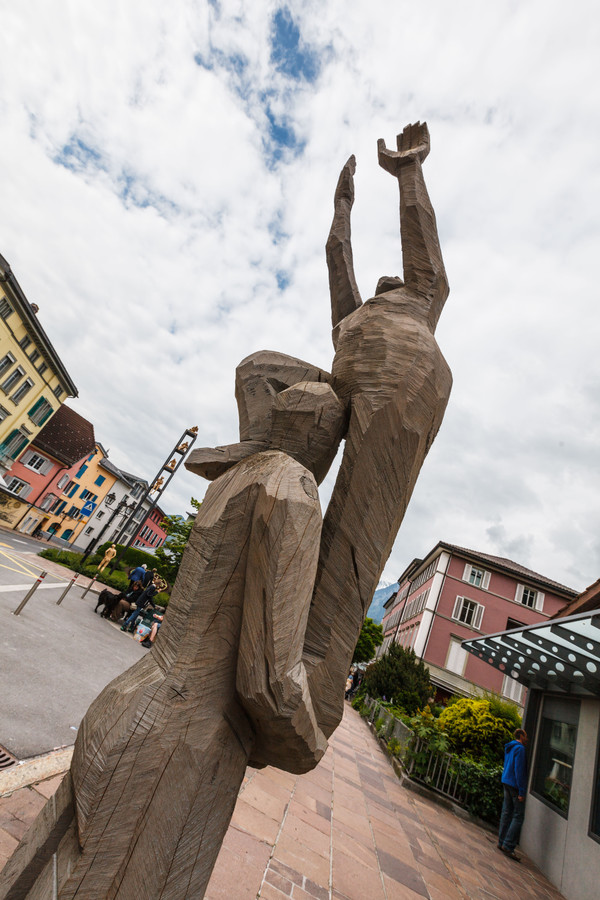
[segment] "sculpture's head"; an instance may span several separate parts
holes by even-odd
[[[188,469],[210,480],[214,480],[239,461],[258,452],[278,449],[296,459],[312,472],[318,483],[322,481],[330,467],[347,427],[347,411],[329,383],[330,375],[324,371],[298,360],[273,352],[262,351],[244,360],[237,369],[236,392],[240,417],[240,442],[222,447],[193,450],[185,464]]]

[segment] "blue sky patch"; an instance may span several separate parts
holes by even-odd
[[[320,58],[317,52],[302,42],[299,28],[287,7],[280,7],[275,13],[272,20],[271,39],[271,61],[279,72],[294,80],[303,80],[310,83],[316,81],[320,71]]]
[[[54,162],[74,172],[80,172],[88,168],[101,169],[106,168],[102,161],[102,157],[99,152],[80,138],[74,135],[69,140],[54,157]]]
[[[276,273],[276,278],[278,287],[280,291],[284,291],[290,283],[289,273],[283,270],[278,270]]]

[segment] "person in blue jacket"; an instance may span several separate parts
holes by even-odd
[[[518,844],[525,811],[525,800],[527,788],[527,759],[526,755],[527,733],[522,729],[516,729],[514,733],[514,739],[505,745],[504,767],[501,780],[504,788],[504,797],[499,829],[498,848],[512,859],[519,861],[519,857],[514,852]]]

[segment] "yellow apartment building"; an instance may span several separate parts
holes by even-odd
[[[12,464],[66,399],[78,395],[77,389],[37,317],[38,307],[28,301],[6,260],[0,254],[0,481]]]

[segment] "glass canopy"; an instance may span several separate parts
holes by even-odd
[[[462,647],[472,654],[528,687],[554,690],[571,694],[600,696],[600,609],[591,612],[550,620],[462,642]]]

